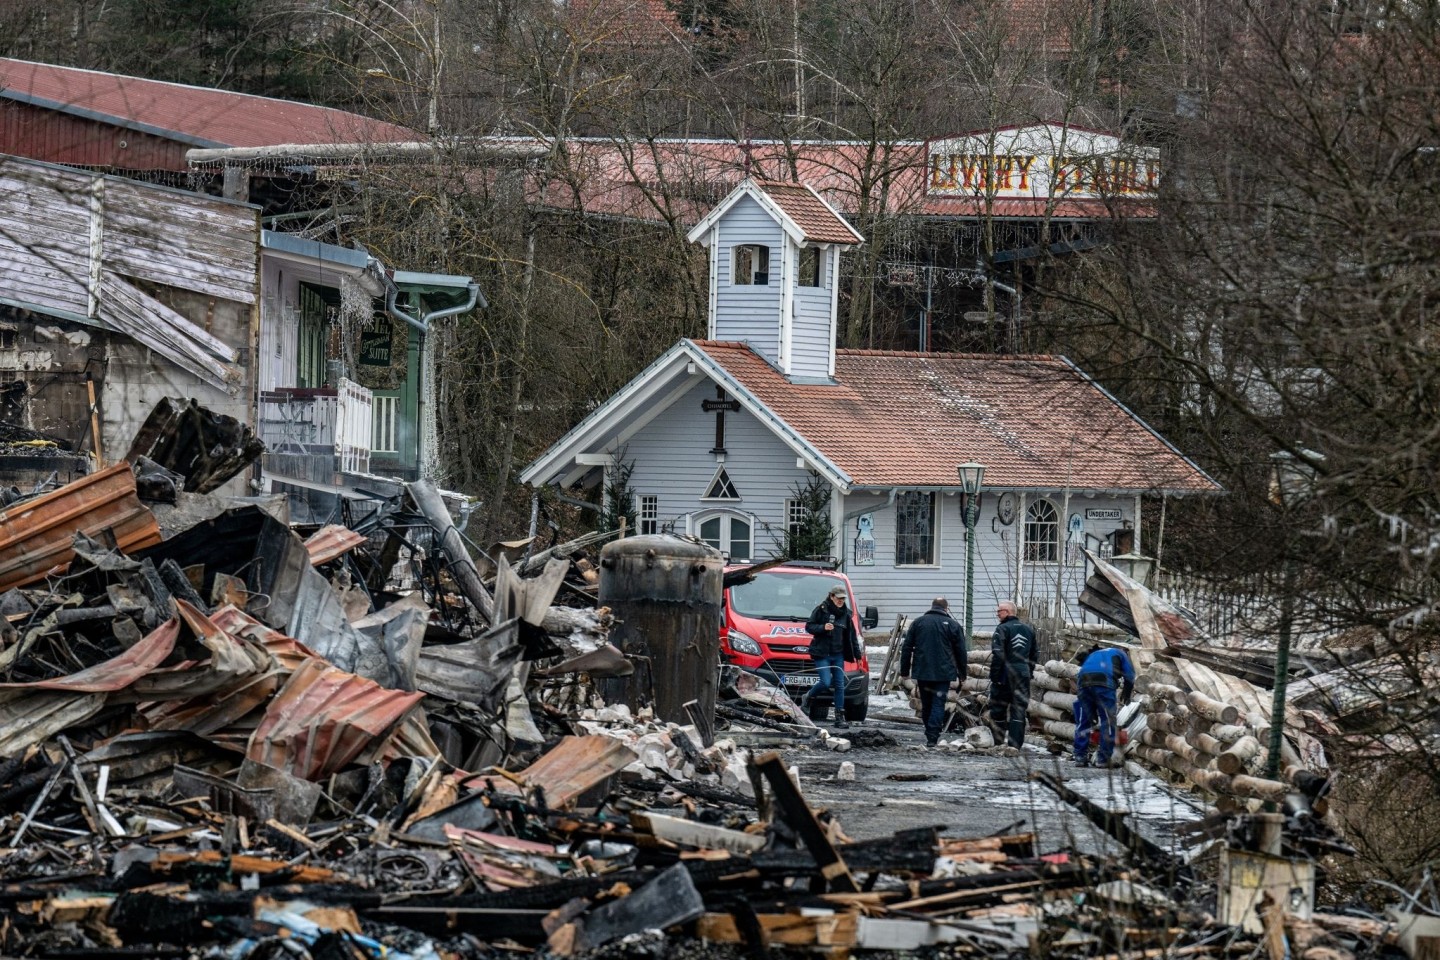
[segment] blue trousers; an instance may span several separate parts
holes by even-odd
[[[1116,694],[1113,688],[1098,686],[1082,686],[1079,690],[1075,708],[1076,720],[1076,731],[1074,743],[1074,755],[1077,760],[1083,760],[1089,753],[1090,731],[1099,728],[1099,744],[1095,762],[1102,765],[1108,763],[1114,750],[1116,734],[1115,724]]]
[[[933,746],[937,743],[942,729],[946,707],[946,700],[951,681],[917,681],[921,704],[921,714],[924,724],[927,743]]]
[[[819,681],[812,694],[819,694],[829,687],[833,692],[833,700],[837,719],[843,716],[844,698],[846,679],[843,665],[844,659],[842,655],[838,654],[819,658],[815,661],[819,677]]]

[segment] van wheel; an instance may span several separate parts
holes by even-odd
[[[844,709],[845,716],[847,721],[856,722],[864,721],[868,714],[868,696],[857,703],[847,702]]]
[[[828,700],[820,702],[818,697],[812,699],[809,703],[807,709],[808,716],[813,721],[820,721],[824,720],[828,717],[831,703]]]

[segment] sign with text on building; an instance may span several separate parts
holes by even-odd
[[[1118,522],[1122,520],[1122,511],[1118,508],[1087,508],[1085,511],[1085,517],[1086,521],[1107,521]]]
[[[931,141],[927,146],[926,194],[930,196],[971,200],[984,199],[1069,200],[1143,198],[1154,196],[1160,175],[1158,150],[1128,145],[1108,134],[1049,123]]]

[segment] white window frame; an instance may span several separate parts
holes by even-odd
[[[658,512],[658,496],[649,494],[637,494],[635,500],[637,532],[642,535],[659,533]]]
[[[731,255],[731,284],[738,286],[758,286],[770,284],[772,258],[769,245],[754,243],[734,244]],[[749,259],[748,266],[742,270],[742,251],[756,251]],[[756,279],[761,276],[765,277],[763,281]]]
[[[800,526],[804,518],[804,512],[800,500],[795,498],[787,498],[784,502],[785,530],[787,539],[793,540],[798,535]]]
[[[726,470],[725,466],[722,462],[711,479],[707,484],[703,495],[699,498],[702,502],[713,503],[738,503],[743,500],[743,496],[739,494],[738,488]],[[732,497],[724,496],[712,496],[711,492],[715,487],[723,473],[729,488],[736,494]]]
[[[755,558],[757,521],[754,515],[744,511],[718,510],[695,515],[691,521],[691,535],[705,542],[701,530],[704,525],[713,520],[718,520],[720,525],[719,530],[718,544],[709,543],[722,551],[728,560],[739,562],[749,562]],[[744,523],[749,527],[748,548],[745,556],[736,556],[733,551],[732,524],[736,519]]]
[[[1023,555],[1025,563],[1058,563],[1062,554],[1060,548],[1060,510],[1047,498],[1039,498],[1027,504],[1023,522]],[[1035,516],[1038,509],[1042,507],[1048,509],[1051,520],[1042,519]],[[1050,527],[1051,535],[1046,539],[1042,539],[1038,536],[1032,536],[1032,530],[1037,534],[1042,533],[1045,527]]]
[[[895,513],[894,534],[894,561],[897,568],[913,569],[920,568],[940,568],[941,518],[937,494],[933,491],[913,490],[900,492],[897,497]],[[900,514],[899,497],[914,495],[929,496],[931,504],[931,527],[930,548],[931,558],[928,562],[916,563],[902,563],[899,558],[899,546],[901,533],[899,520]]]
[[[796,259],[796,286],[814,289],[822,289],[826,287],[825,252],[820,246],[801,246]],[[804,261],[812,255],[815,262],[815,283],[805,283],[803,279],[805,268]]]

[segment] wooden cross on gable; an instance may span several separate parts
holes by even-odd
[[[726,453],[724,442],[724,419],[726,411],[738,412],[741,408],[740,401],[731,399],[727,399],[724,388],[716,385],[716,398],[702,400],[702,411],[707,412],[715,412],[716,418],[715,447],[709,452],[713,454],[722,455]]]

